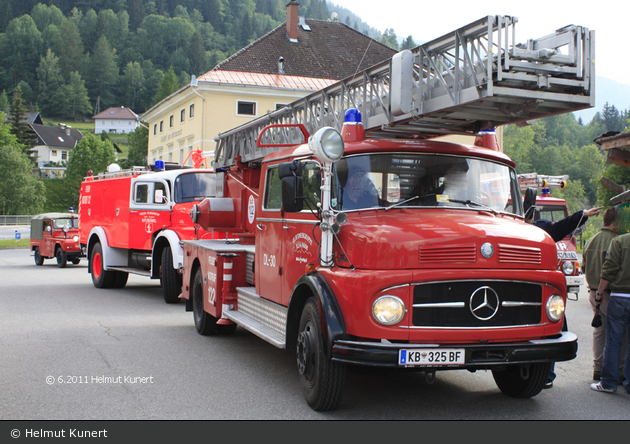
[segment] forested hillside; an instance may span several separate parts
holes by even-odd
[[[91,117],[98,106],[101,111],[111,106],[125,106],[141,114],[168,93],[190,81],[191,74],[200,75],[213,68],[217,63],[284,22],[286,18],[286,0],[45,0],[1,0],[0,9],[0,110],[9,111],[7,106],[16,87],[20,86],[24,103],[32,110],[38,110],[43,116],[78,120]],[[327,19],[331,16],[325,0],[300,0],[300,15],[315,19]]]

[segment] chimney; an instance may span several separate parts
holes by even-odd
[[[288,35],[291,42],[297,42],[298,18],[298,10],[299,4],[295,0],[291,0],[287,5],[287,12],[286,31]]]

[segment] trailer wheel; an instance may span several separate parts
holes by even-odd
[[[44,261],[44,259],[41,255],[38,247],[36,247],[34,251],[34,260],[36,265],[39,266],[43,265]]]
[[[547,379],[550,369],[551,363],[535,363],[522,370],[521,366],[515,365],[506,366],[503,370],[492,370],[493,377],[497,385],[502,392],[507,395],[514,398],[530,398],[540,393]]]
[[[217,319],[204,311],[203,274],[201,268],[198,268],[194,278],[192,288],[193,310],[193,314],[195,326],[199,334],[204,335],[214,335],[217,331],[217,324],[216,326]]]
[[[102,248],[100,243],[96,243],[92,250],[90,262],[91,264],[91,272],[93,284],[96,288],[110,288],[114,282],[116,272],[112,271],[107,271],[103,269],[103,257]]]
[[[161,275],[161,281],[163,292],[165,302],[170,304],[179,302],[179,295],[181,294],[182,284],[182,277],[173,266],[173,258],[170,246],[166,246],[162,252]]]
[[[56,257],[57,263],[59,268],[65,268],[67,264],[67,256],[64,250],[60,247],[58,247],[55,255]]]
[[[297,341],[297,361],[300,380],[307,402],[312,409],[318,411],[324,411],[334,409],[341,401],[345,382],[346,372],[345,364],[332,361],[325,356],[319,309],[315,298],[309,298],[306,303],[301,316]]]

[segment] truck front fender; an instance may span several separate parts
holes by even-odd
[[[106,270],[110,267],[126,267],[128,264],[128,257],[126,249],[115,248],[109,246],[107,236],[103,228],[99,226],[92,228],[89,235],[87,247],[88,269],[88,273],[91,273],[91,253],[95,244],[99,243],[101,244],[103,259],[102,257],[103,269]]]
[[[315,296],[321,317],[323,335],[326,346],[325,353],[329,359],[332,355],[332,346],[334,341],[345,337],[346,333],[346,327],[342,312],[335,296],[331,288],[325,278],[320,273],[312,273],[301,276],[294,287],[288,309],[287,322],[286,348],[291,349],[297,347],[297,338],[301,314],[304,306],[309,297]]]
[[[165,246],[170,246],[173,257],[173,267],[176,269],[183,269],[183,258],[184,256],[183,247],[180,243],[180,238],[178,234],[171,230],[162,230],[156,237],[153,244],[153,249],[152,268],[151,273],[153,278],[159,278],[160,274],[160,268],[162,257],[162,252]]]

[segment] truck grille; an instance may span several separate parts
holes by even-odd
[[[528,325],[533,325],[541,323],[542,289],[539,284],[495,281],[455,281],[442,283],[420,284],[415,286],[413,296],[413,312],[412,321],[414,327],[478,327],[483,328]]]
[[[419,262],[422,263],[447,262],[476,262],[476,247],[474,243],[469,243],[467,244],[441,245],[437,246],[423,246],[419,247]]]
[[[525,264],[540,265],[542,256],[540,248],[532,247],[527,247],[503,244],[498,244],[498,263],[514,263]]]

